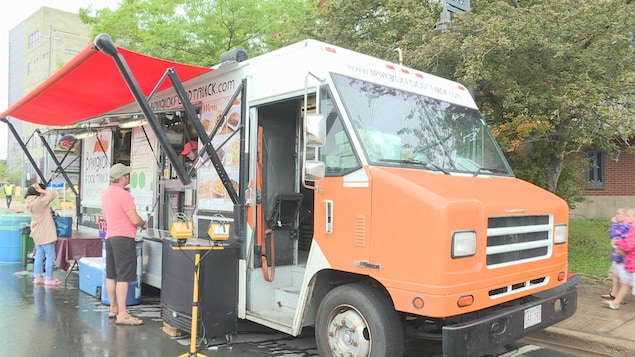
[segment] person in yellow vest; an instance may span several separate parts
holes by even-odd
[[[6,199],[7,208],[10,208],[11,203],[14,192],[14,184],[10,182],[8,182],[4,184],[4,191]]]

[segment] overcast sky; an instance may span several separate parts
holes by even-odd
[[[95,9],[101,9],[107,7],[114,9],[118,8],[119,0],[26,0],[8,8],[0,12],[0,113],[8,108],[8,41],[9,31],[43,6],[75,13],[78,13],[80,8],[90,6]],[[6,159],[7,153],[8,130],[6,124],[0,122],[0,160]]]

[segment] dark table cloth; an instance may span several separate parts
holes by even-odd
[[[98,236],[98,232],[93,234],[75,230],[74,229],[72,237],[58,237],[56,245],[56,260],[55,265],[60,268],[66,271],[75,263],[84,257],[102,257],[102,239]]]

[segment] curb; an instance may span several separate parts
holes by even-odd
[[[530,336],[533,339],[539,340],[549,344],[560,345],[564,345],[563,341],[566,341],[566,345],[571,346],[591,352],[596,353],[613,356],[631,356],[635,355],[635,341],[596,334],[555,327],[551,326]],[[532,341],[534,345],[538,341]]]

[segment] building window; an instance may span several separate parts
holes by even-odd
[[[71,55],[74,56],[80,53],[78,52],[80,51],[76,50],[66,49],[65,52],[67,55]]]
[[[605,179],[604,178],[604,159],[603,152],[599,150],[588,150],[587,153],[587,158],[589,162],[589,167],[586,174],[586,180],[588,188],[603,188]]]
[[[33,70],[32,67],[32,63],[28,62],[30,63],[27,63],[27,75],[31,75]]]
[[[36,31],[28,37],[28,47],[29,49],[35,46],[39,43],[39,35],[40,37],[39,31]]]

